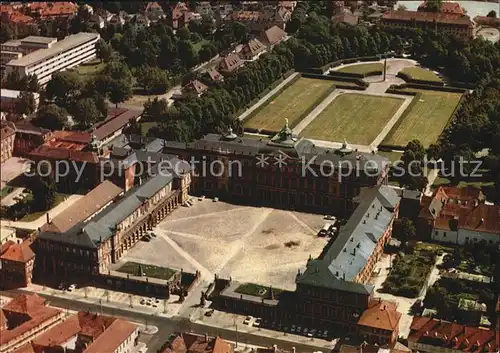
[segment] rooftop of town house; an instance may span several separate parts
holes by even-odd
[[[262,33],[261,39],[262,43],[266,44],[267,45],[273,45],[277,43],[285,38],[286,34],[282,29],[277,26],[272,26],[272,27],[266,30]]]
[[[203,93],[204,92],[208,89],[208,86],[207,86],[198,80],[191,80],[190,82],[183,87],[182,86],[183,91],[188,92],[193,92],[199,94]]]
[[[398,328],[400,319],[402,314],[397,311],[397,307],[394,303],[377,299],[372,299],[369,304],[369,307],[362,313],[360,318],[358,322],[358,325],[389,331],[393,331]]]
[[[308,262],[306,271],[298,277],[297,283],[371,295],[374,286],[353,282],[355,278],[366,265],[369,258],[373,252],[379,239],[383,236],[394,216],[384,205],[393,207],[397,206],[393,202],[399,202],[399,198],[392,188],[383,185],[376,187],[363,189],[357,200],[358,205],[346,224],[340,228],[340,232],[336,239],[328,245],[318,259],[313,259]],[[380,189],[388,189],[381,192]],[[392,192],[392,196],[388,196]]]
[[[46,231],[63,233],[67,231],[75,225],[86,220],[100,210],[106,205],[118,197],[124,191],[119,187],[111,182],[106,180],[100,184],[65,210],[52,219],[42,227],[42,231]]]
[[[137,120],[143,113],[140,111],[133,110],[121,108],[109,108],[108,111],[107,117],[104,121],[99,123],[95,125],[91,134],[95,135],[98,140],[102,140],[110,136],[119,130],[124,128],[132,120]]]
[[[258,39],[253,39],[244,45],[241,51],[241,54],[254,56],[266,50],[266,46],[261,43]]]
[[[36,64],[53,56],[58,55],[75,47],[83,44],[92,40],[95,40],[99,38],[99,34],[93,33],[80,32],[80,33],[67,36],[64,39],[53,44],[50,48],[37,50],[18,59],[13,60],[9,61],[8,66],[28,66]]]
[[[192,333],[179,333],[168,345],[161,353],[183,353],[187,352],[194,353],[233,353],[233,346],[219,337],[212,337],[194,334]]]
[[[32,247],[31,249],[32,241],[28,239],[19,243],[15,243],[11,241],[8,241],[9,245],[7,246],[2,246],[2,250],[0,254],[0,259],[2,260],[25,263],[31,260],[35,257],[35,252],[34,254]]]
[[[465,13],[464,9],[461,7],[459,3],[450,1],[445,1],[441,3],[441,5],[440,12],[445,13],[449,13],[461,15],[464,15]],[[427,9],[428,5],[428,1],[424,1],[418,8],[418,11],[424,11]]]
[[[414,20],[418,22],[427,22],[431,23],[435,21],[436,22],[442,24],[448,24],[466,26],[472,26],[472,22],[469,16],[450,13],[420,12],[422,11],[409,11],[397,10],[395,11],[391,11],[383,15],[382,18],[386,20],[395,20],[410,21]]]

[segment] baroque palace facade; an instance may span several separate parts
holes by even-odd
[[[376,154],[353,151],[345,142],[341,149],[330,149],[319,147],[307,139],[297,138],[287,124],[271,139],[249,136],[240,137],[230,131],[224,136],[216,134],[208,134],[201,139],[190,143],[166,142],[163,151],[189,161],[194,169],[191,191],[195,194],[202,194],[227,199],[234,202],[261,204],[273,207],[339,214],[349,214],[354,208],[352,199],[358,195],[362,187],[387,184],[388,160]]]

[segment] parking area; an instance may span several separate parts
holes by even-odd
[[[0,173],[1,184],[1,188],[4,188],[7,183],[26,171],[28,171],[29,166],[26,159],[16,157],[12,157],[1,164]]]
[[[233,205],[208,199],[195,199],[192,207],[180,207],[171,214],[153,230],[157,236],[148,242],[141,242],[128,252],[121,262],[132,261],[192,272],[198,270],[207,277],[217,274],[221,277],[243,282],[250,282],[287,290],[295,290],[295,277],[298,270],[304,270],[309,256],[318,257],[328,240],[316,235],[324,227],[325,221],[321,215],[317,215],[266,208]]]
[[[195,312],[191,317],[191,321],[217,327],[235,330],[237,326],[237,332],[252,333],[281,340],[285,340],[302,344],[313,345],[319,348],[328,348],[328,352],[334,347],[338,339],[333,332],[321,330],[312,330],[299,324],[291,324],[267,321],[252,317],[222,312],[217,310],[213,311],[208,309],[197,308]]]

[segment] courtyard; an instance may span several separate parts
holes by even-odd
[[[327,239],[317,237],[317,233],[325,223],[322,216],[275,209],[233,205],[206,199],[202,200],[196,199],[193,206],[180,208],[171,214],[153,230],[157,236],[149,242],[140,242],[123,257],[117,267],[129,261],[160,266],[188,272],[199,270],[206,279],[211,280],[215,274],[223,278],[231,278],[242,283],[247,282],[288,290],[295,290],[295,278],[298,270],[304,270],[309,256],[318,257],[327,242]]]
[[[344,138],[351,143],[363,145],[367,145],[371,144],[383,128],[396,113],[404,100],[400,98],[351,93],[340,94],[311,122],[307,125],[300,135],[311,139],[333,141],[342,141]]]
[[[334,82],[326,80],[304,78],[300,78],[283,90],[278,92],[270,98],[264,104],[259,111],[245,121],[244,125],[249,128],[273,130],[277,131],[282,128],[286,117],[289,121],[289,125],[293,128],[315,104],[320,99],[326,95],[334,87]]]

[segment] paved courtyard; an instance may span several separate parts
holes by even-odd
[[[191,272],[199,270],[205,279],[212,279],[215,273],[222,277],[244,282],[252,282],[284,289],[294,290],[297,270],[304,270],[309,256],[318,257],[328,240],[316,236],[325,223],[322,216],[275,209],[233,205],[206,199],[202,201],[196,200],[192,207],[181,207],[166,218],[154,231],[158,235],[150,242],[140,242],[119,262],[133,261],[158,265]]]

